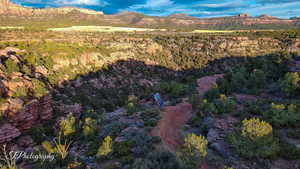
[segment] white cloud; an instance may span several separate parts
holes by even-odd
[[[55,3],[57,3],[59,5],[90,5],[105,6],[109,4],[105,1],[101,0],[56,0]]]
[[[71,5],[88,5],[103,6],[101,7],[108,5],[109,3],[104,0],[52,0],[54,1],[46,0],[19,0],[19,2],[23,2],[33,4],[37,3],[41,4],[50,5],[62,6]]]
[[[219,3],[201,4],[198,4],[193,7],[199,7],[214,8],[240,8],[248,6],[247,3],[245,3],[241,1],[235,1],[231,2]]]
[[[139,9],[144,8],[148,9],[161,8],[173,5],[174,3],[173,1],[169,0],[147,0],[145,4],[137,4],[129,7],[129,8],[134,9]]]

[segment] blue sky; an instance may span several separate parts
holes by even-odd
[[[102,11],[107,14],[111,14],[126,11],[131,11],[143,13],[147,15],[166,16],[175,13],[185,13],[192,16],[199,17],[215,17],[236,15],[240,13],[248,13],[253,16],[257,16],[262,14],[266,14],[278,17],[285,18],[296,16],[300,17],[300,0],[11,0],[14,2],[21,5],[31,7],[37,7],[41,8],[46,7],[74,6],[93,9],[98,11]]]

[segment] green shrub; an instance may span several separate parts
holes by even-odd
[[[82,127],[83,133],[86,138],[94,136],[96,132],[97,126],[97,120],[93,119],[93,118],[88,117],[84,119],[84,122]]]
[[[180,162],[176,157],[175,155],[170,152],[162,150],[158,150],[160,151],[155,151],[148,154],[145,159],[136,159],[132,167],[132,169],[184,169],[184,168]]]
[[[189,99],[188,102],[193,105],[193,108],[197,108],[201,103],[201,97],[197,94],[193,94],[187,99]]]
[[[230,94],[234,92],[252,93],[256,93],[261,89],[265,87],[268,83],[268,74],[262,70],[258,69],[248,70],[244,67],[240,68],[236,69],[235,68],[233,72],[230,72],[225,75],[223,79],[218,80],[219,92],[225,93],[226,94]]]
[[[244,119],[242,123],[243,123],[242,130],[242,135],[245,137],[247,137],[253,140],[259,139],[259,138],[271,135],[273,130],[271,125],[268,123],[261,120],[257,118],[252,118],[250,119]]]
[[[129,97],[128,95],[127,106],[127,112],[130,116],[131,115],[135,112],[137,111],[138,98],[136,96],[132,95],[130,95]]]
[[[213,100],[218,98],[220,95],[220,90],[217,84],[215,87],[214,85],[214,88],[205,93],[204,98],[208,100],[209,101],[213,101]]]
[[[223,169],[233,169],[235,168],[225,166]]]
[[[251,101],[246,101],[245,106],[246,111],[251,114],[254,115],[262,115],[266,108],[265,108],[266,106],[265,105],[270,103],[266,103],[266,101],[258,99],[259,100]]]
[[[176,98],[180,97],[186,94],[188,90],[188,86],[184,84],[178,83],[173,81],[171,82],[164,82],[159,85],[159,89],[161,93],[170,95],[171,97]]]
[[[212,113],[217,112],[217,110],[215,104],[208,102],[208,100],[204,99],[200,105],[199,107],[199,111],[205,113]]]
[[[178,83],[174,83],[173,85],[172,83],[171,97],[174,97],[175,98],[183,96],[188,90],[188,86],[183,84]]]
[[[177,154],[184,164],[186,166],[193,169],[195,168],[199,168],[200,164],[201,164],[203,159],[207,156],[207,148],[208,142],[206,138],[200,135],[201,136],[198,136],[194,134],[190,134],[185,138],[183,146]]]
[[[6,69],[7,74],[10,75],[15,72],[19,72],[19,67],[17,63],[13,60],[12,59],[8,59],[3,63],[5,63]]]
[[[227,113],[231,113],[235,111],[236,111],[236,102],[232,99],[229,98],[225,95],[221,94],[218,100],[217,98],[214,102],[216,108],[218,113],[221,114]]]
[[[128,103],[127,106],[127,113],[130,115],[132,115],[135,111],[136,113],[137,109],[135,105],[133,104],[135,103]]]
[[[60,134],[58,138],[54,140],[54,146],[48,141],[43,141],[42,143],[42,147],[49,153],[55,153],[60,156],[62,160],[65,160],[69,153],[70,147],[72,142],[67,140],[64,140],[64,142],[62,142],[62,139]]]
[[[240,68],[236,69],[232,72],[225,74],[224,78],[217,81],[219,86],[220,92],[227,94],[231,94],[233,92],[242,92],[246,90],[246,88],[248,81],[249,74],[244,66]]]
[[[23,63],[21,70],[24,74],[28,76],[32,76],[30,67],[24,64]]]
[[[110,136],[106,136],[104,140],[100,147],[99,146],[98,151],[96,155],[98,157],[105,157],[107,156],[113,151],[112,146],[112,138]]]
[[[132,103],[136,105],[137,103],[138,105],[138,98],[134,95],[129,95],[128,98],[127,102],[130,103]]]
[[[249,89],[253,89],[255,90],[260,89],[265,87],[267,83],[267,74],[261,70],[257,70],[255,69],[254,71],[250,73],[249,79],[247,83],[248,84],[247,88]]]
[[[37,124],[33,127],[26,131],[26,134],[30,135],[37,144],[39,144],[43,141],[47,139],[47,137],[55,137],[57,133],[57,130],[56,132],[53,126],[54,120],[55,119],[42,123],[44,124]],[[42,133],[44,134],[41,134]]]
[[[268,112],[263,113],[264,117],[270,121],[273,125],[278,126],[299,126],[300,117],[300,113],[299,109],[296,105],[292,104],[289,105],[279,104],[272,103]]]
[[[61,120],[60,125],[60,129],[62,133],[64,136],[68,136],[76,132],[76,128],[75,125],[76,119],[73,115],[69,114],[66,119]]]
[[[288,160],[299,160],[300,158],[300,148],[296,147],[295,145],[283,142],[281,142],[280,145],[280,157],[281,157]]]
[[[289,73],[285,74],[284,78],[280,81],[281,89],[285,92],[287,96],[294,96],[298,91],[300,87],[299,83],[300,79],[299,74],[296,72],[292,72],[294,73]]]
[[[43,141],[42,144],[41,144],[44,149],[49,153],[55,153],[55,150],[52,144],[48,141]]]
[[[188,123],[192,128],[196,128],[200,127],[204,117],[204,114],[203,114],[199,112],[197,112],[197,116],[194,117],[189,120]]]
[[[114,145],[114,149],[113,147],[114,153],[113,151],[114,155],[114,156],[118,157],[127,156],[131,154],[131,149],[133,148],[133,144],[132,143],[128,141],[123,141],[125,142],[115,143]]]
[[[254,158],[252,157],[261,158],[269,158],[276,157],[277,154],[279,150],[278,140],[272,137],[263,137],[258,139],[254,141],[251,139],[247,137],[242,136],[240,133],[233,133],[228,136],[228,140],[236,152],[242,156],[246,158]]]
[[[204,99],[199,107],[200,111],[200,112],[209,113],[216,113],[220,114],[231,113],[235,111],[236,109],[236,103],[233,99],[229,98],[222,94],[221,94],[218,99],[214,99],[212,102],[208,102],[208,100]]]
[[[287,135],[289,138],[300,139],[300,128],[295,128],[297,129],[293,128],[291,131],[287,131]]]
[[[32,79],[33,87],[34,92],[35,96],[40,97],[45,96],[43,95],[47,94],[48,90],[47,92],[46,86],[43,82],[37,79]]]
[[[13,97],[18,98],[25,99],[27,96],[28,88],[24,87],[20,87],[16,88],[16,90],[13,94]]]
[[[144,121],[145,125],[145,126],[149,126],[153,127],[156,126],[160,118],[160,110],[155,108],[151,109],[148,109],[142,112],[141,115],[141,119]]]
[[[234,132],[228,135],[227,139],[237,153],[246,158],[254,158],[252,157],[261,158],[271,158],[276,157],[279,151],[279,143],[277,139],[272,136],[272,127],[267,123],[258,119],[254,118],[248,120],[247,119],[243,121],[243,127],[242,132]]]

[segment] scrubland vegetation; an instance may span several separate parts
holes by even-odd
[[[299,31],[249,32],[229,32],[224,35],[148,34],[128,34],[128,39],[118,39],[122,35],[79,33],[80,40],[72,42],[68,39],[54,41],[58,37],[64,35],[68,38],[73,34],[58,34],[30,31],[23,34],[46,37],[44,41],[0,41],[0,51],[10,47],[20,49],[1,61],[1,77],[7,81],[21,81],[29,85],[19,87],[10,94],[1,94],[1,105],[12,99],[19,99],[29,104],[32,99],[40,99],[49,94],[53,96],[54,115],[53,119],[24,131],[23,135],[30,135],[35,143],[34,150],[40,153],[55,153],[55,161],[36,161],[24,160],[30,167],[40,169],[68,168],[131,169],[197,169],[201,166],[209,165],[222,169],[228,169],[246,166],[256,168],[271,168],[278,159],[288,160],[290,167],[299,166],[300,148],[292,141],[300,139],[300,104],[299,100],[300,84],[299,73],[290,68],[299,60],[299,51],[288,51],[292,42],[300,37]],[[157,136],[152,135],[151,131],[159,124],[164,109],[159,109],[152,98],[154,93],[160,93],[167,106],[175,106],[184,100],[192,104],[193,108],[189,122],[184,126],[182,144],[175,149],[167,149],[165,143]],[[201,98],[197,90],[197,79],[206,76],[223,73],[225,77],[218,79],[216,85]],[[250,41],[249,45],[228,47],[231,38],[248,37],[239,43]],[[272,45],[259,38],[273,38]],[[65,108],[79,104],[79,111]],[[7,119],[2,111],[3,117],[0,124],[4,124]],[[259,47],[253,46],[252,40],[257,40]],[[261,55],[256,55],[257,50],[262,50]],[[225,46],[223,50],[219,49],[223,42]],[[235,123],[228,120],[229,117],[235,119]],[[129,38],[139,39],[131,42]],[[242,94],[247,99],[240,99]],[[99,40],[91,41],[92,37]],[[215,47],[215,41],[219,46]]]

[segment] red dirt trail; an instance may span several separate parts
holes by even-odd
[[[174,150],[183,143],[183,139],[181,134],[181,130],[182,128],[191,117],[192,107],[192,105],[188,103],[181,103],[175,106],[171,106],[165,107],[165,108],[161,113],[161,119],[157,126],[151,131],[151,135],[154,136],[160,136],[164,145],[168,148],[172,150]]]

